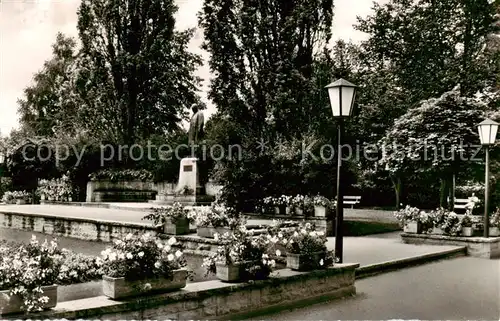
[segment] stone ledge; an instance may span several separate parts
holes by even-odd
[[[23,315],[23,318],[40,319],[69,319],[92,318],[103,316],[108,319],[194,319],[220,317],[231,317],[248,314],[256,315],[292,305],[319,300],[330,300],[355,294],[355,270],[360,264],[339,264],[328,269],[309,272],[297,272],[286,269],[274,272],[270,279],[248,283],[230,284],[217,281],[208,281],[188,284],[184,289],[174,292],[131,299],[124,301],[115,301],[103,296],[59,303],[53,310],[35,314],[29,316]],[[16,319],[15,315],[6,317]]]
[[[474,257],[485,258],[491,259],[500,257],[500,237],[483,238],[481,237],[457,237],[442,235],[423,234],[401,233],[402,242],[409,244],[450,245],[465,246],[467,249],[467,255]]]

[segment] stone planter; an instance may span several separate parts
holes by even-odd
[[[471,237],[473,234],[473,228],[471,227],[462,227],[462,236],[467,237]]]
[[[199,237],[210,238],[214,238],[215,233],[222,234],[227,233],[231,231],[229,227],[197,227],[197,234]]]
[[[321,267],[320,263],[321,259],[325,260],[326,252],[315,252],[317,253],[305,254],[299,254],[287,253],[287,268],[298,271],[307,271],[316,269]]]
[[[17,205],[24,205],[26,204],[26,200],[24,199],[17,199],[16,202]]]
[[[102,280],[97,281],[93,281],[81,283],[66,285],[59,285],[57,290],[58,294],[58,302],[63,302],[84,299],[94,297],[101,296],[103,287],[102,284]]]
[[[178,290],[186,286],[187,273],[186,269],[173,270],[172,279],[162,278],[149,279],[136,281],[127,281],[124,277],[116,278],[107,276],[103,276],[103,294],[112,299],[118,299],[128,297],[141,295],[147,293],[158,293]]]
[[[186,218],[179,218],[174,223],[171,219],[167,219],[164,225],[164,232],[165,234],[174,235],[180,235],[189,234],[190,231],[189,226],[189,220]]]
[[[280,209],[277,205],[275,208],[274,206],[274,211],[276,215],[279,215],[280,213]]]
[[[421,225],[419,222],[413,221],[411,221],[404,224],[403,231],[406,233],[421,234]]]
[[[491,236],[495,237],[500,236],[500,229],[497,227],[489,227],[489,236]]]
[[[239,264],[230,264],[228,265],[220,263],[216,263],[216,277],[220,280],[224,282],[236,282],[240,281],[241,277],[241,265]]]
[[[286,215],[291,215],[292,211],[292,208],[288,206],[285,208],[285,211]]]
[[[303,208],[297,208],[299,207],[295,208],[295,214],[301,216],[305,215],[304,214],[304,212]]]
[[[314,206],[314,215],[317,217],[326,217],[328,213],[327,212],[327,208],[323,206]]]
[[[9,290],[0,291],[0,315],[22,312],[21,307],[23,303],[22,299],[19,295],[15,295],[9,296]],[[58,287],[56,284],[51,286],[42,286],[43,296],[48,297],[48,302],[44,306],[45,309],[55,308],[58,300],[57,291]]]
[[[41,200],[44,201],[46,200],[46,195],[45,194],[41,194],[40,197]]]
[[[440,228],[434,227],[432,230],[431,234],[438,235],[444,235],[444,233],[442,229]]]

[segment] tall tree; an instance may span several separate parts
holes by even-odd
[[[34,75],[34,80],[33,84],[25,88],[23,97],[18,100],[18,112],[20,116],[21,125],[24,131],[32,135],[47,136],[52,136],[56,132],[62,130],[72,133],[72,129],[74,122],[74,117],[76,110],[76,106],[71,98],[71,91],[68,91],[76,57],[76,41],[69,37],[64,36],[62,33],[58,33],[53,47],[53,54],[52,58],[45,62],[42,69]]]
[[[117,142],[131,144],[138,138],[146,138],[154,134],[162,134],[177,129],[179,121],[187,116],[186,106],[199,101],[197,94],[200,79],[194,75],[202,60],[199,56],[188,51],[188,44],[193,35],[194,30],[176,31],[174,16],[177,10],[173,0],[83,0],[78,12],[78,25],[79,37],[82,42],[81,59],[81,68],[78,80],[79,94],[85,103],[84,117],[91,126],[97,118],[97,124],[102,131],[111,131],[111,135]]]
[[[212,55],[209,61],[210,69],[215,75],[211,82],[209,96],[222,114],[227,115],[258,135],[270,130],[270,135],[279,136],[286,138],[299,134],[318,118],[321,105],[315,104],[316,99],[312,99],[317,92],[311,79],[315,53],[320,52],[330,38],[333,9],[332,0],[271,1],[213,0],[205,0],[199,16],[199,24],[204,30],[205,41],[203,47]]]
[[[375,4],[373,14],[363,19],[359,18],[358,30],[368,33],[370,38],[363,44],[367,51],[377,59],[393,68],[399,86],[410,93],[412,103],[438,96],[460,84],[462,95],[466,96],[478,90],[478,80],[476,76],[486,66],[479,63],[478,55],[482,50],[488,35],[492,31],[495,4],[487,0],[392,0],[383,5]]]

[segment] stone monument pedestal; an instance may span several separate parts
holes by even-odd
[[[206,195],[205,187],[200,184],[197,158],[185,158],[181,159],[178,182],[173,194],[164,195],[158,194],[154,203],[161,204],[170,205],[176,202],[182,203],[184,205],[207,205],[213,201],[214,197]]]

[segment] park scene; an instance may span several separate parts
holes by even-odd
[[[0,84],[0,319],[258,320],[499,320],[500,312],[500,3],[489,0],[260,0],[120,0],[10,1],[0,2]]]

